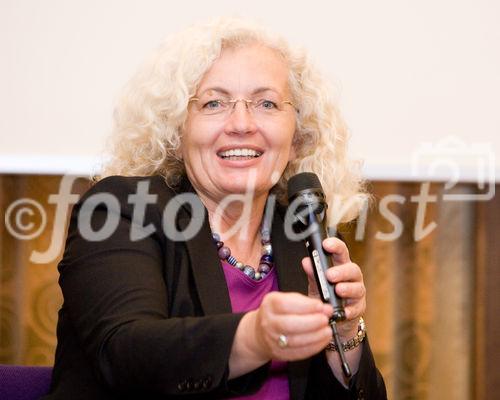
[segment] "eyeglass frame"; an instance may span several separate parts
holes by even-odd
[[[222,103],[230,104],[233,106],[228,109],[229,110],[234,110],[238,102],[243,101],[245,104],[247,110],[249,110],[248,106],[255,103],[255,101],[253,100],[242,98],[238,98],[236,99],[231,99],[227,100],[221,99],[214,99],[210,101],[218,101]],[[298,113],[299,111],[295,105],[291,100],[284,100],[280,102],[276,102],[279,104],[288,104],[292,106],[296,111]],[[193,101],[200,101],[199,97],[194,96],[189,99],[189,103]],[[218,112],[211,114],[204,114],[207,115],[217,115],[224,114],[224,112],[216,113]],[[272,100],[262,99],[262,100],[266,101],[270,101],[274,103]],[[278,109],[278,111],[282,111],[280,110]]]

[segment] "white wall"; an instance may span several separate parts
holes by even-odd
[[[412,158],[424,142],[436,143],[450,135],[454,139],[445,146],[465,144],[465,155],[441,149],[439,154],[459,160],[461,180],[473,180],[476,176],[476,158],[483,158],[483,165],[491,165],[500,177],[500,171],[488,157],[500,157],[500,2],[482,0],[401,1],[397,0],[359,1],[307,1],[303,2],[255,0],[245,2],[227,1],[164,1],[124,0],[120,1],[2,0],[0,4],[0,172],[35,172],[63,173],[69,171],[88,173],[96,170],[98,158],[111,125],[112,104],[118,91],[149,52],[156,47],[165,35],[212,16],[228,15],[253,16],[298,43],[306,46],[331,78],[337,83],[343,111],[352,133],[351,154],[365,159],[365,176],[376,179],[423,179],[432,157],[427,155],[425,168],[412,172]],[[434,179],[448,179],[451,169],[442,164],[434,173]]]

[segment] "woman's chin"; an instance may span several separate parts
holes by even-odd
[[[220,186],[221,192],[225,193],[229,195],[234,194],[239,194],[244,195],[248,194],[253,197],[256,193],[257,194],[267,193],[270,189],[269,185],[265,185],[260,179],[256,180],[255,177],[252,181],[248,176],[242,177],[229,176],[220,182]]]

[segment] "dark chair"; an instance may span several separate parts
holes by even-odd
[[[52,367],[5,365],[0,365],[0,400],[34,400],[39,398],[48,393],[51,381]]]

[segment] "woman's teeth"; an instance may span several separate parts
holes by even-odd
[[[233,149],[225,151],[218,153],[218,155],[222,158],[231,160],[248,159],[249,159],[261,156],[262,153],[252,149],[248,149],[242,148],[244,149]]]

